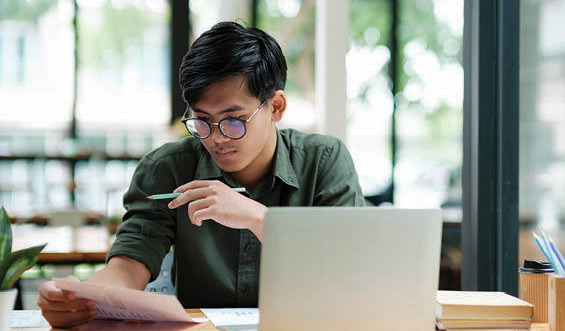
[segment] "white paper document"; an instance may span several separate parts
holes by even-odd
[[[9,324],[11,328],[42,328],[49,327],[49,325],[45,319],[44,319],[40,310],[12,310],[10,316],[10,322]]]
[[[259,325],[259,308],[248,308],[210,309],[206,309],[202,308],[201,310],[215,326],[224,326],[247,325]]]
[[[202,322],[206,319],[193,319],[184,309],[178,300],[175,296],[161,294],[112,286],[82,282],[71,281],[59,279],[54,279],[55,283],[59,288],[75,292],[78,298],[83,298],[90,299],[96,302],[95,307],[97,314],[95,318],[100,319],[136,320],[159,321],[182,322]]]

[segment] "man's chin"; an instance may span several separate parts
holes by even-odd
[[[234,173],[239,171],[243,168],[238,163],[234,162],[227,162],[215,159],[216,163],[221,170],[227,173]]]

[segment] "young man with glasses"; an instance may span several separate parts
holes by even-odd
[[[256,307],[258,298],[259,260],[264,215],[268,206],[362,206],[364,201],[352,160],[344,144],[337,139],[323,135],[302,133],[291,129],[278,130],[275,124],[281,120],[287,106],[284,90],[287,68],[284,56],[277,42],[263,31],[253,28],[245,28],[235,22],[223,22],[204,33],[193,43],[180,68],[180,85],[188,107],[182,120],[191,136],[165,145],[147,154],[139,163],[123,201],[127,211],[108,256],[108,265],[86,281],[122,286],[141,290],[158,276],[162,259],[171,245],[175,245],[174,282],[177,296],[185,308],[216,307]],[[40,289],[38,304],[52,326],[71,326],[84,323],[94,317],[94,302],[74,299],[74,294],[60,291],[52,282],[46,282]],[[170,201],[146,199],[152,194],[173,192],[182,194]],[[244,188],[244,192],[238,192],[232,188]]]

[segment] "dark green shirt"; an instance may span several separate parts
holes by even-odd
[[[227,228],[211,220],[203,222],[202,227],[195,226],[188,220],[187,204],[171,211],[167,206],[168,200],[150,200],[145,197],[154,194],[171,192],[179,186],[196,179],[221,181],[232,187],[242,186],[229,174],[220,169],[199,140],[192,138],[185,138],[176,142],[168,143],[147,154],[140,162],[133,176],[130,187],[123,200],[127,211],[114,243],[106,259],[116,255],[125,255],[145,264],[151,273],[151,281],[158,276],[162,260],[171,245],[175,245],[174,270],[174,281],[177,297],[185,308],[216,307],[256,307],[258,302],[260,243],[251,231]],[[261,180],[253,192],[244,194],[266,206],[359,206],[365,204],[352,159],[344,144],[336,138],[315,134],[306,134],[290,129],[277,131],[277,143],[273,170]]]

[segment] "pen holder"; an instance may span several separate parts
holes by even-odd
[[[546,262],[540,262],[528,260],[524,260],[523,265],[519,270],[519,298],[534,305],[534,313],[532,317],[532,322],[537,323],[548,323],[548,286],[549,276],[553,271],[550,264]]]
[[[548,302],[548,318],[551,331],[565,331],[565,277],[560,277],[554,274],[549,275],[548,295],[549,299]]]

